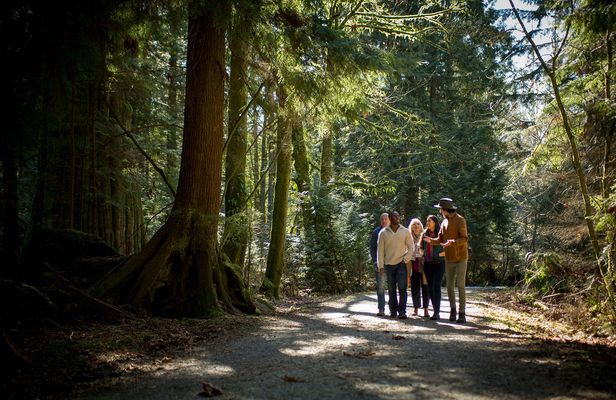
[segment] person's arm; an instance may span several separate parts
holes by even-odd
[[[385,238],[384,240],[385,233],[384,235],[385,230],[381,230],[378,235],[377,244],[377,262],[379,270],[381,273],[384,269],[384,250],[385,246],[384,244]]]
[[[370,250],[371,258],[373,263],[377,262],[378,239],[379,231],[375,229],[372,233],[370,241]]]
[[[455,244],[458,246],[462,246],[468,243],[468,234],[466,220],[462,217],[460,217],[460,221],[458,228],[458,236],[455,240]]]
[[[405,255],[404,256],[404,260],[406,264],[408,264],[413,260],[415,259],[414,251],[415,249],[415,244],[414,240],[410,231],[409,230],[406,236],[405,241],[405,245],[407,249],[407,251]]]
[[[430,236],[424,235],[424,239],[423,239],[425,242],[430,244],[434,246],[438,245],[443,243],[443,236],[442,229],[442,225],[440,226],[439,232],[436,238],[431,238]]]

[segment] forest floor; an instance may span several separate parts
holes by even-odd
[[[508,296],[498,290],[469,288],[467,294],[467,324],[449,323],[446,293],[443,297],[443,321],[434,321],[421,317],[399,320],[375,316],[376,296],[372,293],[288,299],[277,304],[275,314],[262,316],[225,316],[210,320],[176,320],[154,319],[125,320],[114,323],[93,323],[49,327],[44,333],[30,335],[17,343],[36,367],[26,368],[13,379],[9,398],[155,399],[185,399],[215,396],[221,399],[402,399],[413,398],[470,399],[574,399],[610,399],[616,396],[616,344],[612,339],[587,337],[535,310],[512,307]]]

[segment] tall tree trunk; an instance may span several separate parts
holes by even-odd
[[[268,254],[266,274],[261,289],[266,295],[277,299],[280,295],[280,287],[282,275],[285,266],[284,259],[286,240],[286,223],[288,208],[288,194],[291,172],[291,156],[292,148],[290,123],[286,108],[286,94],[283,87],[279,85],[278,90],[279,111],[277,133],[277,151],[276,172],[275,195],[271,226],[270,245]]]
[[[247,114],[245,109],[247,105],[247,88],[246,84],[248,45],[247,40],[249,29],[249,20],[243,11],[237,10],[233,23],[230,43],[231,53],[229,92],[228,127],[229,131],[225,167],[226,188],[225,193],[225,221],[223,239],[223,250],[231,262],[243,268],[248,238],[246,226],[249,222],[245,214],[241,212],[246,209],[247,195],[246,180],[247,134]]]
[[[267,173],[266,169],[268,164],[269,157],[267,135],[267,131],[264,130],[262,134],[260,148],[261,146],[260,157],[261,155],[260,168],[261,174]],[[266,213],[266,199],[267,193],[266,189],[267,185],[267,180],[264,176],[260,181],[259,188],[259,206],[258,210],[263,214],[263,222],[266,223],[267,222]]]
[[[253,107],[252,132],[253,136],[252,159],[252,180],[256,186],[260,179],[260,162],[259,129],[259,122],[258,105],[255,103]],[[254,201],[254,208],[257,210],[261,210],[261,201],[260,194],[256,187],[255,189],[256,195],[253,197]],[[265,129],[262,133],[265,134]]]
[[[312,224],[310,216],[310,195],[311,191],[309,165],[304,135],[304,130],[302,122],[296,112],[293,112],[292,119],[292,138],[293,156],[296,175],[295,181],[298,188],[302,213],[302,224],[304,229],[308,229]]]
[[[229,310],[236,308],[253,313],[255,309],[242,280],[241,272],[220,260],[217,235],[222,163],[224,105],[225,48],[225,19],[229,13],[227,2],[209,2],[202,6],[195,0],[189,4],[189,25],[186,96],[182,154],[178,188],[172,213],[164,225],[140,252],[102,281],[96,289],[96,293],[123,303],[128,301],[135,309],[167,316],[201,316],[219,312],[221,306]]]
[[[321,150],[322,150],[321,157],[321,162],[320,166],[321,170],[320,180],[323,185],[327,185],[332,177],[333,154],[332,137],[332,128],[330,127],[327,131],[322,139]]]
[[[271,167],[268,171],[268,175],[266,191],[267,197],[267,208],[265,216],[264,214],[265,223],[271,223],[274,206],[274,200],[275,190],[274,186],[276,181],[276,171],[278,158],[276,155],[276,143],[271,140],[267,140],[268,152],[268,165]]]
[[[173,42],[171,46],[168,70],[168,99],[169,111],[171,119],[171,125],[168,130],[167,141],[166,145],[167,149],[166,165],[167,175],[170,177],[171,183],[175,188],[177,182],[178,164],[176,153],[178,146],[178,129],[179,121],[178,90],[180,74],[180,69],[178,65],[179,50],[176,42]],[[169,14],[170,31],[177,36],[180,33],[178,17],[178,12],[173,8]]]

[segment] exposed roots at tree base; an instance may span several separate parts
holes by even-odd
[[[176,210],[140,253],[136,254],[109,274],[95,289],[95,294],[108,299],[117,304],[130,304],[134,310],[169,317],[194,317],[209,316],[223,311],[255,313],[255,306],[242,280],[241,275],[232,264],[222,257],[217,245],[216,222],[194,211]]]

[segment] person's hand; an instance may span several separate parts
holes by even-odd
[[[379,269],[379,273],[381,274],[384,273],[384,267],[380,267]]]
[[[424,242],[429,244],[431,243],[431,239],[429,237],[425,236],[423,240]]]
[[[445,257],[446,253],[445,255],[445,252],[440,252],[439,255],[441,257]]]
[[[445,248],[446,248],[454,244],[455,242],[455,240],[454,239],[450,239],[448,240],[444,243],[441,245]]]

